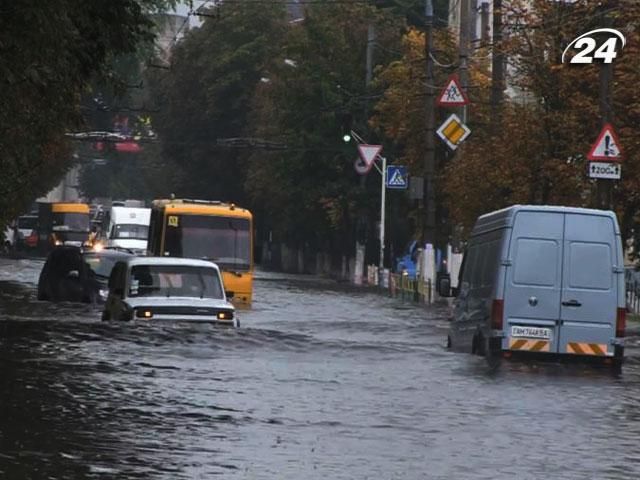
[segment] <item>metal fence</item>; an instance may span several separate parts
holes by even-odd
[[[626,298],[626,302],[627,310],[632,313],[636,314],[640,314],[640,282],[634,279],[627,279],[625,283]]]
[[[390,296],[404,300],[422,303],[432,303],[433,299],[432,284],[431,280],[413,279],[406,275],[395,273],[391,273],[386,269],[380,274],[377,267],[370,265],[367,271],[367,284],[374,286],[378,286],[389,292]]]

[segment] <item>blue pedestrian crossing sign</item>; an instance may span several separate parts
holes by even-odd
[[[406,166],[396,165],[387,165],[386,180],[386,187],[390,189],[408,189],[408,174]]]

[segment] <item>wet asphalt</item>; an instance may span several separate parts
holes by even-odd
[[[504,360],[496,369],[478,358],[444,349],[448,324],[444,307],[427,308],[316,277],[258,272],[252,309],[240,312],[241,329],[170,322],[101,323],[100,309],[89,305],[55,304],[35,301],[35,288],[42,260],[4,258],[0,260],[0,479],[197,479],[222,478],[261,479],[584,479],[640,479],[640,359],[637,336],[628,339],[628,359],[620,376],[591,366]]]

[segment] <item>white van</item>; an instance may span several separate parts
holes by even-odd
[[[567,355],[585,357],[601,357],[608,363],[619,366],[622,362],[626,318],[622,243],[618,224],[614,212],[566,207],[518,205],[481,216],[472,231],[460,273],[459,288],[451,292],[456,295],[448,340],[452,348],[478,354],[509,356],[515,352]],[[441,293],[446,296],[448,288],[444,284]]]
[[[107,213],[106,223],[107,227],[103,233],[104,243],[106,247],[117,247],[129,250],[136,254],[145,254],[147,249],[147,243],[150,220],[151,209],[147,208],[138,208],[115,206]]]

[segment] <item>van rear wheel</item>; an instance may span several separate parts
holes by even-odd
[[[487,349],[486,346],[486,342],[482,334],[479,333],[474,336],[472,343],[472,354],[482,356],[486,356]]]
[[[614,356],[612,360],[611,369],[614,373],[621,373],[623,361],[624,361],[624,346],[616,345],[614,349]]]

